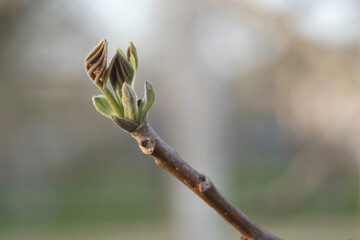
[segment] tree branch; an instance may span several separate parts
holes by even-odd
[[[155,93],[152,85],[149,81],[145,83],[145,97],[141,100],[137,99],[136,93],[133,88],[137,66],[137,51],[131,41],[126,56],[118,49],[108,68],[106,68],[107,56],[107,42],[104,38],[90,53],[85,59],[85,68],[89,77],[104,94],[106,98],[99,96],[93,98],[93,103],[96,109],[102,114],[112,119],[115,124],[124,130],[131,133],[134,138],[138,141],[140,149],[146,154],[151,155],[155,160],[156,164],[163,168],[175,176],[208,204],[241,233],[243,234],[242,240],[280,240],[280,239],[268,233],[253,222],[222,195],[207,176],[199,173],[181,158],[179,154],[175,151],[160,138],[147,122],[147,114],[155,100]],[[107,81],[109,77],[115,97],[111,93],[107,86]],[[122,89],[122,95],[118,90]]]
[[[201,198],[216,211],[227,221],[237,229],[247,240],[280,240],[279,238],[272,235],[254,223],[243,213],[238,209],[219,192],[209,178],[193,169],[188,163],[183,160],[179,154],[161,139],[148,123],[147,120],[138,126],[135,130],[130,131],[132,135],[137,141],[141,150],[146,154],[150,155],[155,159],[155,163],[169,172],[177,178]],[[120,123],[113,116],[113,121],[121,128],[127,131],[130,129],[124,129],[124,125]]]

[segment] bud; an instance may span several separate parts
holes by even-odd
[[[132,65],[135,70],[137,69],[138,65],[138,60],[137,51],[133,43],[131,42],[129,42],[129,46],[127,50],[127,59]]]
[[[107,52],[107,43],[106,39],[103,39],[88,55],[85,59],[85,68],[90,79],[94,81],[98,86],[99,83],[102,87],[103,84],[106,70]]]
[[[150,109],[155,101],[155,92],[151,82],[147,81],[146,80],[145,87],[145,94],[144,98],[141,102],[139,106],[139,110],[141,117],[140,122],[147,120],[147,115]]]
[[[137,97],[135,92],[131,86],[125,82],[122,88],[122,101],[124,109],[124,117],[129,120],[133,122],[138,123],[139,119],[139,112],[137,102]]]
[[[120,84],[120,87],[122,87],[123,83],[127,83],[131,85],[133,81],[135,74],[135,73],[134,69],[129,61],[123,56],[119,50],[118,49],[110,64],[108,71],[110,71],[109,74],[110,81],[114,89],[116,88],[116,84]]]

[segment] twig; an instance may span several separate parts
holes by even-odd
[[[137,141],[141,150],[146,154],[150,155],[155,159],[155,163],[169,172],[177,178],[201,198],[216,211],[227,221],[232,225],[248,240],[279,240],[281,239],[270,234],[250,220],[247,216],[238,209],[219,192],[209,178],[193,169],[188,163],[184,161],[178,153],[162,140],[152,128],[146,120],[137,128],[130,133]],[[113,119],[118,126],[122,128],[115,119]]]
[[[144,153],[154,157],[156,164],[168,171],[176,177],[207,203],[243,235],[242,240],[280,240],[280,239],[268,233],[253,222],[222,195],[215,187],[209,178],[204,175],[199,173],[188,164],[169,146],[160,138],[147,122],[147,114],[155,100],[155,92],[150,82],[145,82],[145,95],[143,99],[139,100],[133,88],[135,79],[138,62],[137,52],[135,47],[131,41],[125,56],[121,50],[117,50],[108,67],[106,69],[107,55],[107,42],[104,38],[90,53],[85,60],[85,68],[89,77],[104,94],[106,96],[93,96],[93,103],[97,111],[113,120],[115,124],[124,130],[131,133],[133,137],[137,140],[141,149]],[[114,96],[107,86],[108,78],[114,91]]]

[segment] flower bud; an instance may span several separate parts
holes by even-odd
[[[99,83],[102,87],[104,80],[106,70],[107,54],[107,43],[106,39],[103,39],[88,55],[85,59],[85,68],[90,79],[94,81],[98,86]]]

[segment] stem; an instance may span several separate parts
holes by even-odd
[[[155,159],[155,163],[172,174],[182,182],[216,211],[227,221],[232,225],[248,240],[280,240],[280,238],[274,236],[264,230],[253,222],[243,213],[238,209],[219,192],[208,177],[199,173],[183,160],[179,154],[162,140],[146,121],[141,124],[136,130],[131,133],[134,138],[138,141],[140,149],[146,154],[150,155]]]
[[[124,117],[124,111],[123,107],[120,102],[117,102],[117,101],[112,94],[108,88],[103,88],[105,89],[101,89],[103,93],[108,100],[112,108],[119,117]]]

